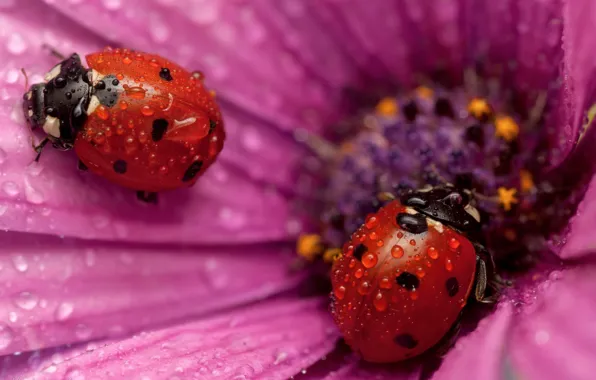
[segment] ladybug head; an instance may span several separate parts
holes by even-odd
[[[479,211],[473,206],[473,200],[471,193],[460,190],[450,185],[444,185],[442,186],[427,188],[406,194],[401,199],[401,203],[431,218],[463,232],[476,232],[481,228]]]
[[[55,147],[65,149],[71,148],[78,131],[82,126],[86,118],[86,112],[89,102],[91,78],[89,76],[89,71],[82,64],[78,55],[75,53],[52,68],[44,77],[44,83],[33,84],[23,96],[23,110],[27,121],[33,130],[42,128]]]

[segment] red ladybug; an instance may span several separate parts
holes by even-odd
[[[420,354],[434,347],[447,346],[458,331],[460,314],[472,292],[474,299],[483,302],[494,302],[496,293],[488,297],[487,284],[492,285],[495,280],[493,261],[488,252],[479,244],[480,220],[478,212],[472,205],[468,194],[449,186],[445,186],[408,194],[383,206],[377,213],[368,216],[365,222],[344,246],[342,256],[334,262],[332,270],[332,312],[346,342],[367,361],[383,363],[400,361]]]
[[[83,67],[79,55],[73,54],[51,69],[45,76],[45,82],[32,85],[24,96],[23,110],[28,123],[33,130],[41,128],[47,136],[35,149],[39,153],[49,141],[56,148],[63,150],[74,149],[80,161],[78,165],[122,186],[136,190],[140,198],[147,201],[153,201],[157,192],[193,185],[201,174],[213,163],[223,147],[225,135],[221,114],[212,94],[204,87],[200,74],[190,72],[161,56],[122,49],[109,49],[85,56],[90,68]]]

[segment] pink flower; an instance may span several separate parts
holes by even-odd
[[[210,379],[283,379],[293,376],[330,379],[397,378],[457,378],[592,379],[594,374],[593,354],[596,350],[593,252],[596,189],[591,181],[596,162],[591,150],[596,134],[590,128],[576,145],[586,113],[594,101],[595,41],[589,28],[596,22],[596,4],[589,0],[467,1],[394,0],[371,3],[351,0],[291,1],[191,0],[0,0],[0,116],[4,122],[0,138],[0,226],[3,230],[0,257],[0,377],[10,379]],[[454,79],[480,54],[491,62],[508,63],[510,76],[500,85],[526,91],[547,89],[552,108],[541,136],[548,136],[550,166],[579,199],[588,188],[573,218],[558,216],[568,227],[548,237],[551,248],[531,270],[516,276],[515,286],[507,291],[496,308],[460,338],[437,369],[424,360],[391,366],[367,365],[336,343],[340,336],[327,309],[328,297],[303,293],[307,272],[292,271],[296,237],[308,228],[296,212],[295,194],[305,195],[295,177],[296,170],[305,168],[308,151],[299,136],[323,134],[323,128],[349,115],[363,100],[345,102],[346,88],[361,96],[386,85],[391,88],[416,84],[414,73],[428,74],[440,61]],[[193,189],[161,194],[159,206],[138,203],[130,192],[89,174],[76,172],[76,155],[48,150],[36,165],[21,110],[24,81],[19,70],[24,67],[34,83],[56,62],[41,46],[44,42],[66,53],[77,52],[83,55],[113,44],[161,54],[188,68],[206,72],[208,86],[216,90],[226,125],[227,143],[218,161]],[[561,203],[561,209],[576,210],[573,204]]]

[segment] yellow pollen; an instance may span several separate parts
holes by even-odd
[[[521,170],[520,173],[520,187],[523,193],[524,192],[528,192],[534,188],[534,183],[532,174],[529,171],[525,170]]]
[[[485,117],[483,116],[488,116],[492,113],[491,108],[487,101],[481,98],[473,98],[468,105],[468,110],[469,114],[478,119]]]
[[[513,204],[517,204],[518,200],[515,196],[517,192],[517,189],[513,188],[508,189],[504,187],[498,187],[498,198],[499,202],[503,207],[505,211],[511,210]]]
[[[392,116],[396,116],[398,112],[398,106],[397,101],[393,98],[389,97],[385,97],[387,98],[383,98],[377,105],[376,108],[376,112],[380,115],[388,117]]]
[[[323,249],[321,241],[321,236],[316,234],[305,234],[298,237],[297,244],[297,251],[298,255],[304,258],[309,261],[314,260],[317,256],[321,254]]]
[[[432,89],[425,86],[418,86],[415,91],[418,96],[423,99],[430,99],[434,95],[434,91]]]
[[[331,262],[336,260],[340,258],[342,254],[342,253],[341,249],[337,248],[332,248],[326,250],[323,255],[323,260],[326,262]]]
[[[498,116],[495,121],[495,136],[500,137],[509,142],[510,142],[516,139],[519,133],[519,127],[517,123],[516,123],[514,119],[508,116]]]

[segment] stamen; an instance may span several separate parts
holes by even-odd
[[[516,139],[519,133],[519,127],[515,120],[509,116],[503,115],[498,115],[495,121],[495,136],[503,138],[505,141],[510,142]]]
[[[468,113],[475,118],[482,121],[488,120],[492,112],[491,107],[485,99],[479,98],[474,98],[469,102],[468,107]]]
[[[499,202],[502,206],[505,211],[511,210],[513,204],[517,204],[518,200],[515,196],[518,189],[512,188],[498,187],[498,196]]]
[[[300,236],[297,241],[297,251],[298,255],[309,261],[312,261],[318,257],[323,251],[323,246],[321,236],[317,234],[305,234]]]
[[[398,105],[395,99],[390,97],[386,97],[379,102],[376,107],[376,111],[380,116],[391,117],[396,116],[398,112]]]
[[[521,170],[520,173],[520,187],[521,191],[525,193],[529,192],[535,188],[535,187],[532,174],[529,171],[525,170]]]
[[[330,248],[325,251],[323,255],[323,260],[328,263],[330,263],[340,258],[342,254],[342,250],[339,248]]]
[[[431,88],[424,86],[418,86],[415,91],[416,93],[421,99],[428,100],[432,98],[434,94],[434,92]]]

